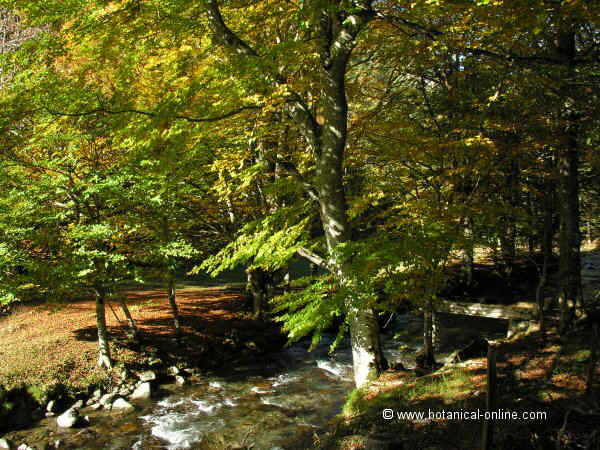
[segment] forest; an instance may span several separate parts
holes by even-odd
[[[600,301],[600,72],[600,2],[587,0],[0,0],[0,448],[41,450],[57,448],[131,449],[600,449],[599,347]],[[487,413],[470,421],[457,412]]]

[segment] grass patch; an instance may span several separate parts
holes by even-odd
[[[464,368],[458,367],[442,373],[416,378],[393,387],[384,389],[374,392],[365,388],[353,390],[349,395],[342,409],[342,416],[347,418],[359,415],[381,415],[381,411],[385,408],[401,408],[408,411],[415,409],[412,405],[434,399],[442,408],[445,404],[459,400],[473,389],[474,385],[468,372]]]

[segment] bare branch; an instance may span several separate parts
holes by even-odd
[[[136,114],[151,117],[156,117],[157,113],[135,109],[113,110],[102,108],[98,108],[83,112],[73,113],[54,111],[49,108],[45,108],[49,113],[54,115],[72,117],[79,117],[103,113],[106,114]],[[214,122],[226,119],[248,110],[259,110],[265,106],[261,104],[259,105],[249,105],[243,106],[219,115],[201,118],[197,118],[181,115],[174,116],[174,119],[184,120],[193,123]]]
[[[233,32],[225,23],[216,0],[207,0],[206,3],[210,27],[216,40],[220,42],[223,45],[235,51],[239,54],[249,56],[258,56],[258,54],[252,47]]]
[[[302,257],[308,260],[314,264],[326,270],[330,270],[329,264],[326,261],[326,260],[307,249],[302,247],[297,250],[297,254]]]

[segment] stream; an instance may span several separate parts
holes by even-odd
[[[332,337],[326,337],[314,351],[308,352],[308,344],[300,343],[267,356],[250,366],[224,368],[221,373],[210,373],[203,376],[202,381],[185,387],[167,387],[162,397],[131,413],[99,413],[92,416],[92,426],[82,430],[56,430],[53,439],[61,439],[66,448],[105,449],[195,449],[242,448],[253,445],[253,449],[302,449],[312,446],[312,436],[325,430],[328,421],[339,413],[347,395],[353,389],[351,353],[348,343],[343,341],[332,355],[327,352]],[[407,367],[414,367],[414,356],[421,346],[422,319],[409,314],[396,317],[383,336],[385,355],[391,363],[401,361]],[[500,337],[507,331],[503,321],[477,320],[478,326],[473,326],[472,318],[467,333],[458,316],[448,316],[442,320],[446,332],[444,337],[452,346],[444,353],[437,354],[441,363],[451,350],[467,342],[476,333],[492,338]]]

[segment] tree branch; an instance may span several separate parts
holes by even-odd
[[[206,0],[206,8],[208,13],[209,23],[215,39],[225,46],[235,51],[239,54],[249,56],[258,56],[258,53],[248,44],[233,32],[225,23],[216,0]]]
[[[326,270],[330,270],[329,264],[322,258],[304,247],[300,247],[296,252],[299,256],[303,257],[311,262],[316,265]]]
[[[107,114],[136,114],[151,117],[156,117],[157,113],[142,110],[134,109],[112,110],[104,108],[96,108],[88,111],[76,113],[61,112],[52,110],[49,108],[44,108],[51,114],[60,116],[75,117],[80,117],[102,113]],[[210,122],[214,122],[226,119],[248,110],[258,110],[264,107],[264,105],[249,105],[243,106],[219,115],[201,118],[197,118],[181,115],[174,116],[175,119],[183,120],[194,123]]]

